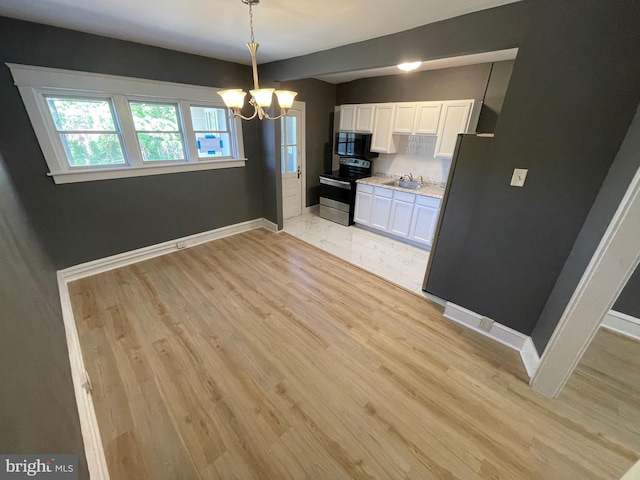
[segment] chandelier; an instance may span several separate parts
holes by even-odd
[[[240,114],[241,110],[244,105],[244,99],[247,93],[240,89],[230,89],[217,92],[222,98],[225,104],[231,111],[233,117],[239,117],[245,120],[251,120],[257,116],[260,120],[265,119],[275,120],[287,115],[288,111],[292,105],[297,92],[282,90],[276,90],[272,88],[265,88],[261,89],[259,86],[256,54],[259,46],[255,41],[253,27],[253,19],[252,6],[259,4],[259,0],[240,0],[249,6],[249,11],[251,40],[247,45],[251,54],[253,74],[254,89],[250,90],[251,98],[249,102],[254,108],[254,113],[249,118]],[[266,111],[271,105],[274,93],[275,93],[282,113],[275,117],[270,117]]]

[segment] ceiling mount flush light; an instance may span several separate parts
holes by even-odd
[[[249,102],[254,108],[254,113],[249,117],[242,116],[240,112],[244,104],[244,99],[247,93],[239,89],[235,89],[225,90],[218,92],[225,104],[231,111],[233,117],[239,117],[245,120],[251,120],[257,116],[260,120],[265,119],[274,120],[287,115],[288,110],[292,107],[293,102],[297,92],[282,90],[275,90],[271,88],[263,89],[259,87],[257,64],[256,56],[259,44],[255,42],[253,27],[253,18],[252,7],[259,4],[261,0],[240,0],[249,6],[249,11],[251,40],[247,45],[251,54],[253,74],[254,89],[249,91],[251,98]],[[266,111],[271,105],[273,97],[273,93],[275,93],[281,110],[281,114],[275,117],[270,117]]]
[[[408,73],[409,72],[414,70],[421,66],[422,62],[420,61],[415,61],[417,62],[413,62],[398,64],[397,67],[398,68]]]

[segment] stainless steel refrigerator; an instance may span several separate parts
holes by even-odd
[[[445,300],[457,303],[464,300],[457,297],[457,287],[456,276],[461,269],[460,261],[480,186],[484,166],[493,138],[493,134],[460,134],[458,136],[441,208],[423,285],[423,290]]]

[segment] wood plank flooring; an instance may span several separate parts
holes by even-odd
[[[70,291],[83,354],[93,385],[93,396],[111,479],[618,479],[640,456],[640,447],[634,434],[617,432],[623,420],[606,415],[589,415],[576,401],[549,400],[534,393],[522,379],[523,369],[517,356],[442,318],[440,308],[422,298],[286,234],[256,230],[73,282]],[[638,405],[627,404],[624,418],[638,420]],[[588,394],[606,401],[607,390]],[[585,379],[588,388],[601,388]]]

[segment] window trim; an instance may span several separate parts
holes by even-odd
[[[240,119],[229,119],[228,124],[231,141],[231,157],[201,159],[196,151],[192,151],[189,137],[194,131],[192,123],[187,124],[191,118],[190,106],[204,106],[227,109],[217,93],[220,89],[215,88],[102,74],[7,63],[24,103],[49,169],[48,176],[52,176],[56,184],[205,170],[225,168],[235,168],[245,166],[242,126]],[[126,164],[105,166],[71,167],[64,151],[60,151],[58,135],[44,95],[108,98],[114,109],[114,119],[120,129]],[[141,158],[137,160],[134,149],[139,149],[136,136],[133,145],[128,130],[133,127],[133,119],[123,118],[121,107],[126,104],[128,110],[130,101],[164,102],[177,104],[179,120],[181,124],[186,158],[182,161],[143,162]]]

